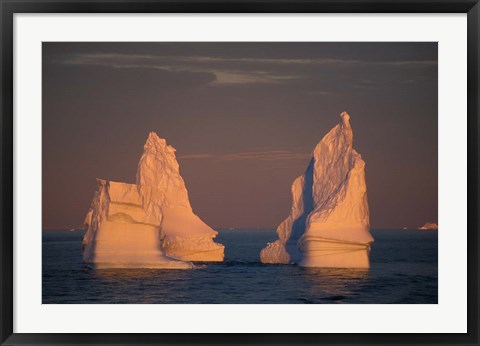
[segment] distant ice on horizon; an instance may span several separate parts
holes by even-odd
[[[438,225],[436,223],[430,222],[426,222],[423,226],[419,227],[419,230],[438,230]]]

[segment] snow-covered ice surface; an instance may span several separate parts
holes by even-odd
[[[97,268],[104,267],[173,268],[183,269],[192,268],[192,264],[184,261],[223,261],[224,247],[212,240],[218,234],[206,224],[192,211],[184,181],[179,172],[179,166],[175,157],[175,150],[153,132],[149,135],[144,147],[144,151],[139,163],[136,180],[137,184],[114,182],[98,179],[98,189],[95,193],[91,207],[85,219],[87,229],[82,245],[84,262],[95,264]]]
[[[297,263],[301,266],[316,267],[368,268],[370,245],[374,240],[369,231],[369,212],[365,179],[365,164],[360,155],[353,148],[353,133],[350,124],[350,116],[345,111],[341,115],[341,122],[330,131],[317,145],[313,152],[311,160],[304,174],[296,179],[291,187],[293,200],[291,214],[277,227],[278,240],[267,245],[260,253],[260,260],[264,263]]]

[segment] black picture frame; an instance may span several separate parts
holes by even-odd
[[[356,344],[360,345],[373,344],[421,344],[478,345],[479,313],[479,261],[478,194],[479,106],[479,27],[480,5],[478,0],[333,0],[198,0],[105,0],[101,1],[79,0],[52,0],[28,1],[0,0],[1,22],[1,125],[1,198],[0,219],[2,223],[0,265],[1,274],[0,339],[2,345],[83,345],[87,344],[104,345],[111,344],[120,345],[227,344],[231,345],[252,344]],[[332,334],[173,334],[169,333],[153,334],[52,334],[26,334],[13,332],[13,231],[14,227],[13,220],[13,160],[14,156],[13,137],[13,18],[15,13],[343,13],[467,13],[468,41],[468,253],[468,332],[464,334]]]

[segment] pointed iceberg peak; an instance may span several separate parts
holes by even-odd
[[[156,132],[152,131],[151,131],[148,136],[146,143],[146,145],[153,144],[151,145],[155,145],[157,143],[161,143],[165,144],[166,142],[166,140],[162,138],[159,137]]]
[[[147,151],[147,150],[156,151],[162,152],[162,151],[166,152],[170,152],[174,153],[176,151],[174,147],[167,145],[167,143],[165,139],[159,137],[154,131],[150,132],[144,146],[144,150]]]
[[[137,185],[149,186],[165,190],[170,184],[181,190],[186,190],[183,180],[180,175],[179,170],[179,166],[175,156],[175,148],[167,144],[166,140],[160,137],[154,132],[150,132],[144,146],[144,150],[138,165],[136,180]]]
[[[164,207],[181,206],[191,210],[187,190],[183,179],[180,174],[179,165],[175,156],[175,149],[167,144],[166,140],[160,137],[154,132],[150,132],[144,146],[144,150],[139,162],[136,177],[136,185],[152,188],[155,190],[147,189],[139,190],[142,200],[144,209],[150,214],[159,215],[159,223],[161,211]]]
[[[348,113],[344,111],[344,112],[341,113],[340,116],[344,125],[349,126],[351,125],[349,123],[350,117]]]

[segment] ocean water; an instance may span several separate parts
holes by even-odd
[[[217,240],[226,246],[224,263],[203,265],[192,270],[109,269],[99,270],[91,269],[82,263],[81,246],[83,232],[57,231],[44,231],[42,248],[43,266],[42,293],[43,303],[65,304],[146,303],[150,304],[207,303],[232,304],[303,304],[307,303],[324,304],[352,303],[357,304],[436,304],[438,300],[437,247],[438,233],[434,231],[404,230],[372,230],[376,242],[372,245],[370,270],[302,268],[292,265],[264,265],[259,262],[259,251],[266,243],[276,240],[275,230],[260,229],[220,229]]]

